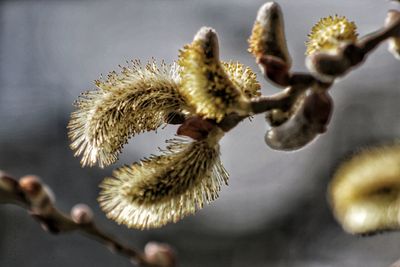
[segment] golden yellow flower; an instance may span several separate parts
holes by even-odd
[[[98,163],[101,168],[115,162],[123,146],[128,140],[130,136],[146,131],[154,130],[164,123],[166,115],[173,111],[182,111],[186,106],[184,101],[177,91],[180,81],[176,64],[167,65],[163,62],[159,68],[155,61],[149,62],[145,67],[141,67],[139,61],[134,61],[131,66],[122,68],[122,73],[111,72],[106,79],[95,81],[98,89],[84,93],[76,102],[77,110],[73,112],[68,126],[72,149],[76,150],[75,156],[83,155],[81,162],[83,166],[87,165],[91,166]]]
[[[346,231],[356,234],[363,234],[376,232],[386,230],[400,229],[400,145],[395,145],[368,149],[362,152],[340,166],[336,172],[329,188],[329,197],[335,215]]]
[[[323,51],[325,52],[334,51],[339,47],[341,43],[346,42],[355,42],[357,39],[357,28],[355,23],[349,21],[346,17],[342,16],[334,15],[336,16],[329,16],[321,19],[312,29],[310,34],[308,35],[309,39],[306,43],[307,48],[306,55],[312,54],[316,52]]]
[[[114,171],[113,177],[105,179],[101,185],[102,190],[99,197],[100,205],[108,217],[131,228],[143,229],[160,227],[169,222],[176,222],[185,216],[191,214],[217,198],[222,184],[227,183],[228,175],[220,161],[218,141],[224,133],[216,127],[208,138],[201,141],[188,142],[188,140],[176,139],[168,141],[169,145],[162,155],[151,157],[133,165],[123,167]]]
[[[193,42],[183,48],[180,52],[178,63],[180,66],[181,83],[180,92],[185,98],[188,103],[195,108],[197,114],[210,119],[214,119],[218,122],[222,120],[227,113],[234,112],[244,115],[248,115],[249,111],[249,102],[246,97],[230,78],[219,61],[218,40],[215,32],[212,28],[203,27],[196,35]]]

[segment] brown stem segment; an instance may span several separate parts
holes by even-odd
[[[140,266],[149,267],[171,267],[175,266],[174,254],[172,250],[165,252],[165,245],[162,246],[161,257],[152,257],[155,258],[162,258],[164,262],[157,262],[148,258],[146,254],[134,248],[128,247],[98,228],[93,219],[92,213],[89,207],[79,204],[72,209],[71,215],[67,215],[57,209],[54,204],[50,191],[36,176],[25,176],[18,181],[4,173],[0,172],[0,204],[15,204],[27,210],[29,214],[41,224],[43,229],[53,234],[66,233],[76,231],[80,232],[89,237],[96,240],[104,245],[114,252],[129,258],[134,263]]]
[[[308,89],[312,87],[317,83],[319,83],[315,78],[308,74],[299,73],[295,73],[290,75],[289,80],[290,87],[289,87],[283,91],[271,96],[263,96],[255,98],[251,100],[251,109],[253,114],[257,114],[262,113],[275,109],[279,109],[283,111],[289,110],[296,101],[298,97],[302,94]],[[217,124],[222,130],[226,132],[230,130],[248,116],[241,116],[235,113],[233,113],[226,116],[221,122]]]

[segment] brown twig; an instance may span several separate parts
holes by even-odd
[[[169,245],[151,242],[146,245],[144,253],[135,248],[128,247],[102,231],[98,228],[93,219],[93,214],[90,208],[83,204],[75,205],[72,209],[70,215],[65,214],[57,209],[54,204],[54,199],[50,190],[46,185],[42,183],[38,177],[30,175],[23,177],[18,181],[2,172],[0,172],[0,204],[15,204],[27,210],[29,214],[41,224],[42,228],[52,234],[65,233],[76,231],[98,241],[110,249],[111,251],[127,257],[134,263],[140,266],[151,267],[172,267],[176,265],[175,255],[172,249]]]

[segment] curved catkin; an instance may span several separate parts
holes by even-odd
[[[180,52],[178,63],[181,68],[180,74],[182,83],[180,88],[180,92],[191,106],[195,107],[196,113],[205,118],[214,119],[218,122],[222,120],[227,113],[234,112],[244,115],[248,115],[250,110],[249,101],[237,86],[230,79],[219,60],[219,52],[217,36],[215,31],[210,28],[204,27],[199,30],[191,44],[185,46]]]
[[[400,145],[396,145],[380,147],[368,149],[360,153],[341,165],[336,172],[329,187],[329,199],[336,218],[341,224],[346,231],[355,234],[368,234],[388,230],[400,230]]]
[[[177,65],[167,65],[163,63],[159,67],[154,60],[142,68],[139,61],[134,61],[131,66],[122,68],[121,74],[113,72],[108,75],[107,79],[96,81],[97,90],[89,91],[83,94],[76,103],[77,110],[73,112],[68,126],[72,149],[76,150],[75,156],[82,155],[81,164],[91,166],[98,164],[101,168],[115,162],[123,146],[128,140],[130,136],[146,131],[154,130],[164,123],[166,115],[174,111],[182,111],[185,107],[185,102],[178,92],[179,78]]]
[[[216,199],[223,183],[227,184],[228,175],[220,161],[218,140],[223,134],[219,129],[218,133],[211,133],[207,139],[191,142],[187,140],[175,139],[168,141],[167,149],[160,156],[153,156],[138,163],[115,170],[112,177],[105,179],[101,185],[102,190],[98,199],[101,207],[109,218],[129,227],[143,229],[160,227],[170,222],[175,222],[203,207],[203,205]]]

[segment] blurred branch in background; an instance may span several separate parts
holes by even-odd
[[[39,222],[44,230],[52,234],[78,232],[87,236],[101,243],[111,251],[129,258],[133,264],[148,267],[172,267],[176,265],[175,255],[173,250],[169,245],[160,243],[150,242],[145,246],[144,253],[135,248],[129,247],[123,244],[114,238],[108,235],[98,228],[94,221],[92,209],[84,204],[77,204],[71,210],[70,215],[64,214],[55,207],[55,198],[49,187],[41,182],[37,176],[30,175],[22,177],[19,181],[0,171],[0,204],[13,204],[21,207],[27,210],[32,217]]]

